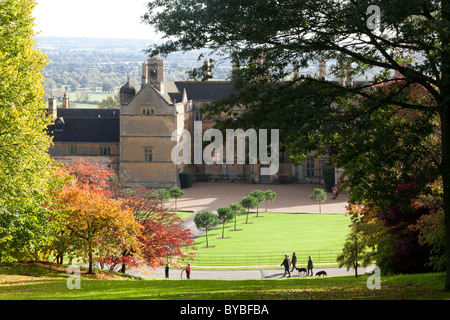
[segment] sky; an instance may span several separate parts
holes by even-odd
[[[161,37],[155,33],[151,26],[141,23],[141,17],[146,11],[146,4],[150,0],[40,0],[36,0],[37,4],[32,15],[35,17],[35,32],[38,32],[38,36],[84,37],[95,38],[122,38],[145,39],[157,39]]]

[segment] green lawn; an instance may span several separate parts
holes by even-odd
[[[175,211],[168,211],[171,212],[176,213],[180,218],[184,220],[185,219],[193,215],[195,213],[192,211],[179,211],[173,212]]]
[[[200,300],[297,300],[336,299],[340,300],[367,299],[431,299],[435,300],[450,299],[450,293],[443,293],[444,273],[437,273],[410,275],[381,276],[381,290],[368,290],[367,285],[367,274],[356,278],[352,276],[316,278],[295,278],[273,279],[243,280],[190,280],[168,279],[136,280],[117,277],[110,279],[100,274],[95,278],[88,278],[82,275],[80,289],[68,290],[66,283],[69,276],[63,268],[34,266],[34,264],[2,263],[0,267],[0,300],[39,300],[46,299],[95,300],[118,299]]]
[[[313,256],[314,263],[335,263],[337,255],[341,253],[348,232],[349,218],[344,215],[332,214],[307,214],[273,213],[261,212],[258,219],[254,213],[249,214],[249,224],[243,224],[246,220],[246,215],[238,216],[236,228],[242,231],[234,231],[234,220],[225,225],[225,239],[222,239],[222,224],[208,232],[208,248],[206,248],[206,235],[197,238],[195,245],[198,249],[198,257],[192,264],[204,265],[280,265],[285,253],[291,255],[296,252],[298,259],[298,264],[306,264],[309,255]]]

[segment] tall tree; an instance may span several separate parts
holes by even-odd
[[[113,180],[110,184],[116,199],[120,199],[127,207],[131,209],[135,218],[142,226],[140,241],[144,244],[141,250],[143,261],[152,268],[155,268],[162,265],[165,259],[169,260],[170,257],[175,256],[179,258],[184,258],[189,255],[181,250],[183,246],[188,246],[193,243],[191,231],[181,224],[182,220],[176,213],[169,213],[167,208],[164,202],[169,196],[167,191],[163,189],[154,190],[148,189],[142,186],[136,186],[125,188],[121,188],[117,180]],[[122,253],[123,258],[134,254],[128,247]],[[123,262],[121,271],[125,272],[126,265]]]
[[[208,247],[208,231],[215,227],[219,222],[217,216],[213,213],[207,210],[203,210],[196,214],[194,218],[194,222],[196,226],[199,230],[205,230],[206,234],[206,247]]]
[[[174,187],[170,189],[169,192],[171,198],[175,199],[175,212],[177,209],[177,200],[178,198],[182,198],[184,195],[184,191],[180,189],[182,188],[176,187]]]
[[[362,223],[361,222],[360,211],[353,206],[349,206],[347,210],[350,215],[350,218],[352,223],[350,226],[350,232],[348,236],[344,245],[343,251],[337,258],[340,268],[344,266],[349,270],[350,268],[354,268],[355,273],[355,277],[358,277],[358,268],[361,266],[365,266],[369,265],[372,261],[372,256],[368,249],[367,237],[362,232],[365,227],[361,227]]]
[[[257,217],[259,217],[259,203],[266,200],[265,193],[264,191],[260,190],[255,190],[249,193],[249,195],[250,197],[254,197],[258,202],[256,207],[257,209]]]
[[[245,213],[245,209],[242,205],[241,203],[231,203],[229,206],[232,211],[233,211],[234,217],[234,231],[237,231],[236,227],[237,221],[237,215]]]
[[[46,107],[43,100],[43,77],[41,73],[46,63],[46,56],[35,47],[32,12],[36,2],[27,0],[5,0],[0,2],[0,128],[0,202],[2,238],[1,245],[4,249],[22,252],[33,247],[41,240],[45,239],[46,234],[41,232],[47,222],[46,212],[41,208],[41,204],[46,195],[50,173],[50,158],[47,152],[51,142],[45,130],[49,123],[49,119],[45,113]]]
[[[323,151],[328,142],[323,131],[340,128],[343,118],[362,126],[376,112],[384,109],[387,114],[400,115],[403,110],[416,110],[421,123],[426,124],[431,120],[439,120],[439,154],[433,155],[435,165],[443,181],[445,226],[446,232],[446,271],[445,290],[450,290],[450,62],[449,32],[450,1],[411,0],[400,3],[386,0],[369,1],[307,0],[280,1],[268,0],[259,1],[221,0],[157,0],[151,2],[143,19],[170,39],[149,49],[150,54],[200,49],[213,51],[233,60],[242,67],[232,75],[236,94],[224,103],[213,104],[209,110],[213,114],[227,114],[234,117],[224,124],[234,123],[241,127],[279,128],[284,148],[301,159],[307,151],[316,150]],[[281,81],[299,67],[305,67],[320,61],[335,61],[327,77],[307,77],[295,74],[289,81]],[[419,103],[406,99],[405,94],[413,85],[421,85],[433,103]],[[375,67],[378,73],[371,81],[359,86],[350,85],[352,81]],[[392,81],[392,71],[402,74],[397,79],[398,86],[391,86],[384,96],[374,86]],[[343,107],[358,99],[366,103],[351,105],[350,112]],[[356,181],[367,180],[368,175],[361,174],[351,177]],[[246,112],[239,115],[234,107],[246,105]],[[412,137],[420,137],[423,131],[413,131]],[[344,79],[337,82],[329,76]],[[376,137],[380,132],[373,131],[372,136]]]
[[[266,190],[264,193],[265,195],[266,207],[265,211],[267,212],[268,207],[267,209],[268,203],[269,201],[273,202],[275,199],[277,195],[274,191],[270,190]]]
[[[258,205],[258,199],[255,198],[250,196],[247,196],[242,199],[240,203],[244,208],[247,208],[247,211],[246,224],[248,223],[248,219],[249,211],[251,208],[256,208]]]
[[[321,203],[325,202],[327,199],[327,194],[323,189],[319,188],[315,188],[312,195],[310,195],[310,199],[316,202],[318,202],[319,206],[319,213],[321,213]]]
[[[82,188],[75,186],[68,186],[63,190],[59,196],[60,203],[64,206],[64,210],[67,212],[66,217],[67,227],[77,241],[74,246],[79,253],[86,259],[89,264],[89,269],[88,273],[93,273],[93,263],[97,252],[97,258],[102,258],[115,255],[120,256],[124,249],[132,250],[137,256],[141,245],[139,241],[141,227],[134,218],[131,210],[123,206],[122,202],[109,198],[102,189]]]
[[[234,213],[230,206],[225,206],[227,207],[219,207],[217,210],[218,214],[218,218],[221,223],[222,221],[222,238],[224,238],[224,235],[225,225],[229,220],[233,219]]]

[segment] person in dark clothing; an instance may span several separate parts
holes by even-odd
[[[289,278],[290,276],[290,260],[288,255],[285,255],[285,258],[280,266],[284,266],[285,270],[284,276],[282,277],[285,277],[287,273]]]
[[[313,276],[313,263],[312,258],[310,255],[309,258],[307,266],[307,274],[308,276],[310,272],[311,274],[309,275]]]
[[[165,278],[169,278],[169,266],[170,265],[166,264],[165,271]]]
[[[297,253],[293,252],[292,261],[291,259],[292,268],[291,272],[295,271],[293,270],[296,269],[296,265],[297,259],[296,254]]]

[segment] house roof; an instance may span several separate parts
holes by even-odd
[[[102,118],[106,117],[108,118],[115,117],[119,118],[120,114],[120,109],[106,109],[94,108],[90,109],[84,108],[79,108],[65,109],[57,108],[57,117],[70,118]]]
[[[120,113],[118,109],[58,109],[56,125],[54,124],[50,126],[48,131],[53,137],[53,142],[107,142],[111,143],[120,142]]]
[[[176,99],[176,101],[181,101],[182,97],[183,91],[186,90],[188,100],[201,101],[211,101],[229,97],[233,92],[233,88],[231,83],[227,81],[176,81],[174,83],[179,92],[168,92],[172,99]]]

